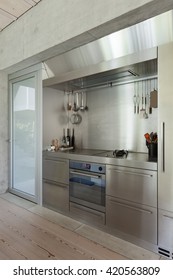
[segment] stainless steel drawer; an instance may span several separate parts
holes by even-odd
[[[97,225],[101,224],[105,224],[105,213],[100,212],[78,204],[71,202],[70,203],[70,213],[76,218],[81,221],[86,221],[92,224],[97,224]]]
[[[58,184],[53,183],[55,182],[45,181],[43,183],[43,205],[54,210],[59,210],[63,212],[68,212],[69,210],[69,189],[68,185]]]
[[[164,210],[159,209],[158,218],[158,247],[172,252],[173,254],[173,212],[169,212]]]
[[[147,205],[154,207],[157,207],[157,172],[148,170],[130,168],[108,165],[106,167],[106,194],[108,195],[117,197],[122,199],[126,199],[130,201]]]
[[[153,244],[157,244],[157,208],[153,208],[148,206],[141,205],[136,203],[133,203],[119,199],[114,198],[106,195],[106,224],[109,228],[114,229],[138,238],[144,240]]]
[[[43,179],[50,180],[56,182],[57,182],[65,184],[69,184],[69,160],[61,159],[63,160],[57,159],[49,159],[45,158],[43,161]]]

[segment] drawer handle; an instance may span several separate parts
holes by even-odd
[[[62,163],[66,165],[68,164],[68,162],[64,160],[58,160],[53,158],[49,159],[51,158],[44,158],[45,161],[50,161],[54,163]]]
[[[114,169],[109,169],[109,171],[113,171],[119,173],[128,174],[129,175],[133,175],[147,177],[153,177],[153,175],[151,174],[147,174],[134,172],[126,171]]]
[[[55,185],[61,188],[68,188],[68,185],[67,185],[53,181],[49,180],[45,180],[44,178],[44,182],[52,185]]]
[[[165,217],[171,219],[173,219],[173,217],[166,215],[162,215]]]
[[[153,214],[151,213],[153,212],[145,209],[143,209],[129,205],[118,202],[115,200],[111,199],[109,200],[124,207],[132,209],[140,212],[144,212],[149,214]]]
[[[93,209],[89,209],[85,208],[85,209],[79,205],[73,205],[72,208],[75,208],[89,213],[90,214],[95,215],[97,217],[101,217],[102,215],[93,211],[91,210]]]

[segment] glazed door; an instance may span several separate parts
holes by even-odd
[[[30,73],[14,79],[10,80],[10,88],[11,110],[11,170],[10,183],[11,181],[10,190],[11,192],[20,196],[28,199],[34,202],[39,202],[41,192],[40,188],[41,188],[41,141],[41,124],[40,126],[41,121],[40,114],[41,108],[39,100],[41,99],[41,94],[38,71]]]

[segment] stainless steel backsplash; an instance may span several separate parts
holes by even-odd
[[[73,112],[61,112],[64,93],[59,91],[47,88],[44,89],[44,94],[43,98],[44,106],[44,110],[43,147],[49,145],[52,138],[61,138],[63,128],[74,127],[75,131],[76,144],[77,148],[102,149],[106,149],[110,150],[117,149],[128,149],[129,151],[142,152],[147,152],[144,135],[147,132],[157,132],[158,122],[158,108],[153,109],[148,119],[141,118],[139,114],[134,114],[134,109],[133,98],[135,90],[134,87],[134,83],[126,84],[91,90],[87,92],[87,101],[88,111],[78,113],[82,116],[82,122],[78,125],[72,125],[69,120],[70,116]],[[156,85],[153,79],[150,83],[150,87],[147,92],[148,94]],[[67,116],[67,122],[65,123],[59,122],[63,114]],[[141,97],[142,89],[142,82],[139,82],[138,91]],[[54,103],[56,99],[57,104]]]

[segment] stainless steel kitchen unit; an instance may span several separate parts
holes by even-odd
[[[173,127],[172,123],[173,109],[172,107],[173,101],[173,43],[169,43],[169,44],[158,47],[158,65],[159,87],[159,97],[158,101],[159,109],[159,135],[158,170],[158,206],[159,210],[158,223],[158,252],[172,259],[173,259],[173,151],[172,147],[173,139]]]
[[[43,171],[44,175],[43,191],[44,205],[61,212],[84,223],[88,223],[114,235],[150,250],[157,252],[157,163],[149,161],[148,154],[140,153],[133,153],[129,152],[127,156],[119,158],[113,156],[112,151],[91,150],[86,149],[82,150],[50,152],[46,151],[43,153],[44,165]]]

